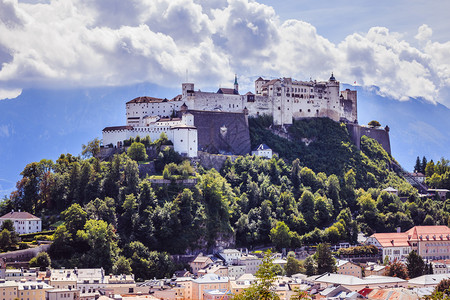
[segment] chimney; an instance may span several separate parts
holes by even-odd
[[[397,227],[397,233],[401,233],[401,227]]]

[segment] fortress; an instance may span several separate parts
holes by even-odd
[[[174,150],[187,157],[196,157],[198,149],[214,153],[245,154],[250,152],[250,142],[248,132],[247,116],[271,115],[275,126],[291,125],[294,119],[321,117],[327,117],[335,121],[357,124],[357,93],[348,89],[343,91],[339,91],[340,84],[332,74],[328,81],[297,81],[290,78],[284,78],[268,80],[260,77],[255,81],[255,93],[249,92],[243,95],[239,94],[239,87],[236,76],[233,88],[219,88],[217,92],[194,91],[194,83],[182,83],[182,93],[170,100],[151,97],[138,97],[126,103],[126,112],[127,122],[125,126],[106,127],[103,131],[103,145],[111,147],[122,147],[124,140],[138,136],[144,137],[148,135],[153,140],[158,138],[163,131],[173,143]]]

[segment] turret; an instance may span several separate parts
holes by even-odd
[[[235,74],[234,88],[236,91],[237,93],[238,91],[239,86],[237,80],[237,75]]]

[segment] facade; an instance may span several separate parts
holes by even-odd
[[[126,103],[126,125],[103,128],[103,145],[111,147],[122,147],[123,141],[132,137],[140,136],[144,137],[148,135],[153,140],[158,139],[163,131],[174,144],[174,150],[189,157],[196,157],[199,147],[197,129],[191,116],[185,118],[184,114],[189,107],[190,111],[241,113],[249,116],[272,115],[274,125],[291,125],[294,119],[321,117],[327,117],[335,121],[343,121],[349,123],[357,123],[357,96],[356,91],[347,90],[339,92],[340,85],[333,75],[326,81],[297,81],[290,78],[285,78],[266,80],[260,77],[255,82],[255,93],[248,92],[244,95],[239,94],[237,78],[235,78],[234,88],[219,88],[217,92],[194,91],[194,83],[182,83],[182,93],[171,100],[144,96],[136,98]],[[183,113],[182,119],[173,117]]]
[[[236,264],[245,266],[245,273],[247,274],[251,274],[255,275],[259,267],[262,263],[261,259],[254,255],[243,255],[235,262]]]
[[[376,246],[382,250],[383,256],[383,261],[387,255],[390,261],[396,260],[403,260],[413,250],[417,252],[424,260],[429,260],[450,259],[450,228],[446,226],[441,225],[439,226],[416,226],[405,232],[387,233],[375,233],[366,240],[366,244],[371,244]]]
[[[208,274],[192,281],[192,299],[204,300],[204,296],[206,291],[213,290],[217,289],[222,290],[222,289],[227,290],[229,289],[229,277],[222,277],[215,274]]]
[[[225,249],[219,253],[219,256],[224,260],[226,264],[231,264],[235,261],[240,259],[242,255],[243,254],[239,251],[235,249]]]
[[[193,274],[196,275],[198,274],[198,271],[213,263],[212,259],[206,256],[204,256],[201,254],[199,254],[190,264],[191,269]]]
[[[272,149],[270,148],[265,144],[261,144],[255,149],[257,150],[252,151],[252,155],[259,156],[271,159],[273,154],[272,152]]]
[[[174,150],[187,157],[197,157],[198,146],[197,129],[194,125],[194,118],[192,114],[186,113],[180,118],[172,118],[164,119],[157,116],[147,116],[135,117],[139,119],[139,123],[132,125],[107,127],[103,129],[103,145],[113,147],[123,147],[123,141],[132,138],[130,137],[136,138],[137,136],[144,137],[149,136],[153,140],[159,139],[159,138],[163,132],[174,145]]]
[[[60,289],[54,289],[52,290],[46,290],[45,294],[46,292],[45,300],[78,300],[79,298],[80,293],[78,290]]]
[[[4,215],[0,218],[0,225],[6,220],[10,220],[13,222],[15,230],[18,234],[25,234],[38,232],[42,231],[42,224],[41,219],[27,212],[22,212],[18,211],[18,212],[11,211],[11,212]]]
[[[360,266],[349,261],[343,260],[338,260],[337,263],[337,273],[340,274],[351,275],[360,278],[362,278],[362,270]]]
[[[255,93],[248,92],[244,96],[238,93],[236,82],[234,89],[219,89],[216,93],[195,91],[193,83],[183,83],[181,99],[189,108],[195,110],[239,112],[247,109],[249,116],[265,115],[273,115],[274,125],[292,124],[293,119],[320,117],[327,117],[336,121],[343,121],[357,123],[357,98],[356,91],[345,90],[339,93],[339,83],[332,74],[329,80],[320,82],[314,81],[297,81],[290,78],[284,78],[269,80],[259,77],[255,82]]]

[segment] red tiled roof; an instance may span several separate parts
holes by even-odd
[[[373,289],[367,288],[363,288],[365,289],[360,290],[358,293],[365,297],[367,297],[367,295],[371,292],[372,292]]]
[[[409,246],[408,239],[408,234],[405,232],[401,233],[376,233],[371,236],[375,238],[376,238],[379,243],[380,243],[382,247],[398,247]]]
[[[0,219],[41,219],[27,212],[11,212],[4,215],[5,216],[0,217]]]
[[[450,239],[450,229],[448,226],[442,225],[432,225],[428,226],[416,226],[412,228],[406,232],[410,238],[416,240],[420,240],[422,236],[423,240],[427,239],[434,240],[438,239],[441,240],[443,239],[448,240]]]
[[[376,233],[372,235],[383,247],[398,247],[409,246],[409,241],[414,240],[450,240],[450,228],[444,225],[431,225],[429,226],[416,226],[403,233]]]

